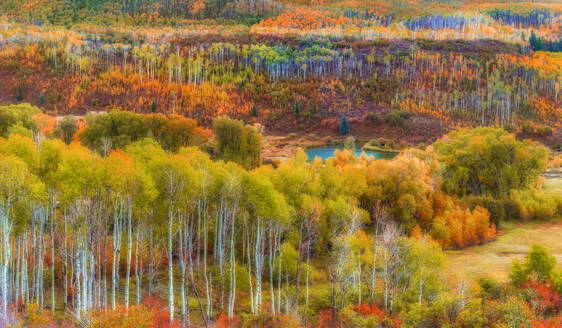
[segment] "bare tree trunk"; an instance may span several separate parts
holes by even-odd
[[[127,218],[127,261],[126,276],[125,299],[125,304],[127,311],[129,307],[129,301],[130,279],[130,272],[132,253],[132,201],[129,199]]]
[[[173,322],[174,316],[174,306],[173,273],[173,252],[172,245],[173,237],[172,233],[173,217],[173,213],[171,208],[168,214],[168,258],[169,280],[169,316],[170,322]]]

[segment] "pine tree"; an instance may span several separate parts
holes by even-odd
[[[340,134],[343,135],[347,135],[349,132],[349,124],[346,115],[344,114],[341,119],[339,129]]]
[[[156,109],[156,105],[155,101],[153,101],[151,107],[151,112],[154,113],[155,113]]]
[[[297,102],[299,101],[295,102],[294,110],[295,116],[298,116],[300,112],[299,103]]]
[[[253,117],[257,116],[257,109],[255,104],[253,104],[251,113]]]
[[[531,49],[533,50],[537,50],[537,38],[533,30],[531,30],[531,33],[528,41],[529,41]]]
[[[22,93],[21,87],[18,87],[17,90],[17,101],[22,101],[23,98]]]
[[[45,100],[44,92],[41,92],[39,96],[39,102],[40,104],[44,104]]]
[[[537,37],[537,43],[536,50],[539,51],[545,50],[544,49],[544,47],[542,39],[539,37]]]

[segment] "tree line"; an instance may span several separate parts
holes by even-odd
[[[37,91],[36,81],[14,78],[13,100],[33,101],[51,110],[80,112],[87,108],[102,108],[115,107],[143,113],[157,112],[185,114],[209,126],[213,117],[224,114],[239,118],[254,116],[263,123],[275,124],[283,112],[300,105],[296,118],[320,121],[323,117],[367,103],[391,109],[406,109],[417,114],[427,114],[445,121],[468,121],[482,125],[519,126],[530,120],[551,125],[559,124],[560,94],[560,66],[555,56],[541,52],[528,55],[509,53],[490,55],[482,53],[446,53],[429,49],[426,42],[415,42],[407,52],[389,46],[357,48],[322,42],[296,46],[290,45],[244,44],[217,42],[206,45],[161,47],[156,44],[132,44],[91,41],[78,34],[58,31],[68,40],[66,46],[47,41],[53,31],[28,31],[30,38],[17,38],[17,27],[10,25],[8,42],[5,48],[7,67],[24,75],[37,69],[65,75],[52,78],[52,89]],[[335,92],[344,92],[346,97],[335,97]],[[70,84],[77,88],[66,88]]]

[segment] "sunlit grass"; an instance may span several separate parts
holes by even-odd
[[[541,244],[547,247],[557,259],[558,263],[562,263],[562,216],[548,222],[542,221],[537,221],[518,224],[514,223],[502,224],[505,230],[501,231],[496,240],[481,246],[475,246],[456,251],[447,251],[448,263],[447,271],[460,277],[465,277],[474,278],[485,275],[493,276],[503,281],[507,281],[511,263],[514,258],[523,258],[531,245],[536,243]]]
[[[551,179],[547,179],[544,185],[544,189],[545,193],[559,195],[562,197],[562,178],[549,178]]]

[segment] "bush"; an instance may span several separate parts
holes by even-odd
[[[38,113],[40,113],[39,109],[29,104],[16,104],[18,105],[0,106],[0,137],[4,137],[8,136],[10,132],[10,128],[17,125],[29,130],[36,131],[36,125],[33,120],[33,116]],[[15,130],[22,131],[19,127]]]
[[[562,294],[562,270],[559,270],[555,276],[553,278],[553,289],[557,291],[560,294]]]
[[[477,278],[477,282],[480,286],[481,290],[482,298],[486,300],[494,300],[499,299],[503,292],[503,286],[499,281],[494,278],[490,277],[482,277],[478,279]]]
[[[198,122],[192,119],[177,115],[150,114],[146,115],[123,111],[110,111],[112,112],[96,115],[90,115],[86,116],[87,126],[79,135],[84,144],[89,147],[102,152],[112,148],[122,148],[133,142],[141,140],[148,136],[151,136],[160,143],[164,149],[172,151],[178,151],[180,147],[198,145],[202,144],[206,139],[202,129],[198,126]],[[68,124],[68,130],[65,134],[65,141],[68,142],[68,138],[73,129],[71,120],[63,124]]]
[[[516,328],[531,327],[531,322],[532,314],[530,310],[525,302],[516,297],[511,297],[506,301],[494,303],[495,308],[494,311],[498,313],[498,319],[499,323],[498,327],[509,327]]]
[[[353,154],[355,152],[356,146],[355,139],[353,136],[349,136],[345,138],[344,143],[344,149],[350,150]]]
[[[130,306],[127,310],[124,305],[119,305],[113,310],[105,312],[100,311],[93,314],[90,327],[95,328],[109,328],[113,327],[126,328],[149,328],[153,326],[153,318],[155,317],[155,313],[143,305],[137,306]]]
[[[363,118],[362,118],[364,122],[373,125],[379,125],[383,123],[384,122],[384,118],[382,114],[377,112],[376,113],[370,112],[368,112],[364,114]]]
[[[377,139],[371,139],[367,142],[366,146],[373,147],[380,147],[381,145]]]
[[[555,257],[551,255],[545,247],[537,244],[533,244],[525,258],[524,263],[516,259],[513,260],[510,272],[510,279],[514,284],[519,285],[528,281],[533,277],[535,278],[536,282],[543,283],[552,279],[556,279],[556,261]]]
[[[12,135],[14,134],[31,138],[33,137],[33,131],[25,127],[20,124],[18,124],[11,126],[8,130],[8,135]]]
[[[456,206],[451,209],[444,211],[445,212],[434,219],[431,230],[431,236],[437,240],[444,247],[457,249],[491,240],[495,235],[495,226],[489,222],[489,215],[487,210],[478,206],[473,210],[465,209],[459,206]]]
[[[55,322],[53,320],[49,312],[41,309],[38,304],[26,304],[25,311],[25,327],[36,328],[50,327],[54,327]]]
[[[528,121],[522,123],[521,128],[521,132],[526,135],[532,136],[543,137],[552,136],[553,132],[552,128],[548,126],[536,124],[532,122]]]
[[[503,129],[510,133],[514,133],[515,131],[515,127],[513,125],[509,124],[503,126]]]
[[[500,221],[512,219],[520,219],[520,215],[519,210],[517,203],[513,200],[509,198],[505,199],[495,199],[489,196],[471,196],[464,199],[467,206],[471,209],[473,209],[477,206],[479,206],[487,209],[490,214],[490,222],[498,225]]]
[[[225,160],[235,162],[247,168],[254,167],[258,165],[260,161],[262,142],[261,136],[253,126],[244,126],[244,123],[240,120],[231,119],[225,116],[221,116],[213,119],[213,131],[215,135],[217,153],[219,154],[220,158]]]
[[[383,147],[390,141],[384,138],[378,138],[377,141],[381,147]]]
[[[392,110],[385,115],[385,120],[390,126],[397,127],[405,127],[405,120],[406,120],[411,117],[411,113],[409,111],[405,110]]]
[[[395,97],[396,93],[400,90],[401,85],[399,81],[394,79],[382,77],[372,77],[367,79],[363,85],[363,94],[372,101],[376,103],[385,105],[390,106]]]
[[[545,194],[535,189],[531,189],[522,191],[514,190],[511,194],[511,198],[515,204],[517,204],[521,217],[526,220],[531,219],[547,219],[551,218],[559,212],[562,207],[562,197],[558,195],[551,195]]]
[[[59,124],[55,133],[57,133],[62,139],[66,144],[70,144],[72,141],[73,137],[77,130],[76,119],[69,115],[64,117],[62,121]]]

